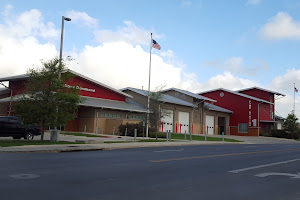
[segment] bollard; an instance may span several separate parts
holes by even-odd
[[[171,142],[171,131],[169,129],[169,139]]]
[[[127,127],[125,130],[125,136],[127,136]]]
[[[115,135],[115,126],[113,129],[113,135]]]
[[[222,132],[222,140],[224,143],[224,132]]]
[[[168,130],[166,133],[166,140],[168,143]]]
[[[190,143],[192,140],[192,135],[190,131]]]
[[[84,134],[86,134],[86,126],[85,124],[84,130]]]
[[[136,142],[137,133],[137,129],[134,129],[134,142]]]

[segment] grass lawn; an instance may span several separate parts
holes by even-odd
[[[59,142],[53,142],[47,141],[33,140],[29,141],[25,140],[0,140],[0,147],[5,147],[16,146],[33,145],[47,145],[64,144],[77,144],[79,143],[71,142],[67,142],[63,141]]]
[[[156,140],[157,139],[143,139],[136,142],[166,142],[166,139],[162,139],[164,140],[160,139]]]
[[[105,141],[104,143],[110,144],[113,143],[130,143],[133,141]]]
[[[185,136],[185,134],[172,134],[171,137],[171,139],[177,139],[184,140]],[[193,135],[192,136],[192,140],[195,141],[205,141],[205,136]],[[222,138],[212,137],[206,137],[207,139],[207,141],[222,141]],[[241,141],[240,141],[232,139],[228,139],[224,138],[224,141],[227,142],[243,142]],[[186,136],[186,140],[190,140],[190,135],[187,134]]]
[[[78,136],[91,137],[104,137],[99,135],[94,135],[81,133],[67,132],[62,132],[59,134],[66,135]]]
[[[159,140],[151,139],[137,139],[136,142],[164,142],[167,140],[157,139]],[[103,143],[109,143],[107,144],[112,143],[130,143],[134,142],[134,138],[132,141],[107,141]]]

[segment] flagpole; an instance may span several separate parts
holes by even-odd
[[[153,43],[152,40],[152,34],[151,32],[151,36],[150,51],[150,58],[149,71],[149,75],[148,90],[148,98],[147,113],[147,117],[146,132],[146,137],[148,137],[149,120],[149,114],[150,98],[150,86],[151,70],[151,57],[152,43]]]

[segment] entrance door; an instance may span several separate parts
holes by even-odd
[[[218,117],[218,126],[220,130],[220,133],[219,133],[221,136],[223,131],[225,136],[226,132],[226,122],[225,124],[226,120],[225,117]]]
[[[207,128],[208,130],[207,134],[212,135],[214,135],[214,116],[212,116],[206,115],[206,128],[205,126],[207,132]]]

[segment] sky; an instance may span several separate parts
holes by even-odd
[[[89,0],[83,1],[75,0],[53,1],[21,0],[0,0],[0,77],[4,77],[26,73],[29,68],[41,68],[41,61],[46,61],[59,55],[62,16],[69,17],[71,21],[65,21],[64,26],[63,57],[71,56],[73,60],[68,63],[68,68],[117,89],[128,87],[142,88],[147,89],[149,73],[151,32],[154,38],[161,45],[161,50],[152,49],[151,70],[151,90],[163,86],[167,88],[174,87],[190,91],[195,93],[222,87],[231,90],[236,90],[256,86],[285,94],[286,96],[277,100],[275,106],[276,114],[285,118],[293,109],[294,97],[294,84],[300,89],[300,49],[300,0],[163,0],[154,0],[150,1],[142,0],[101,0],[95,1]],[[300,118],[300,97],[296,92],[296,115]]]

